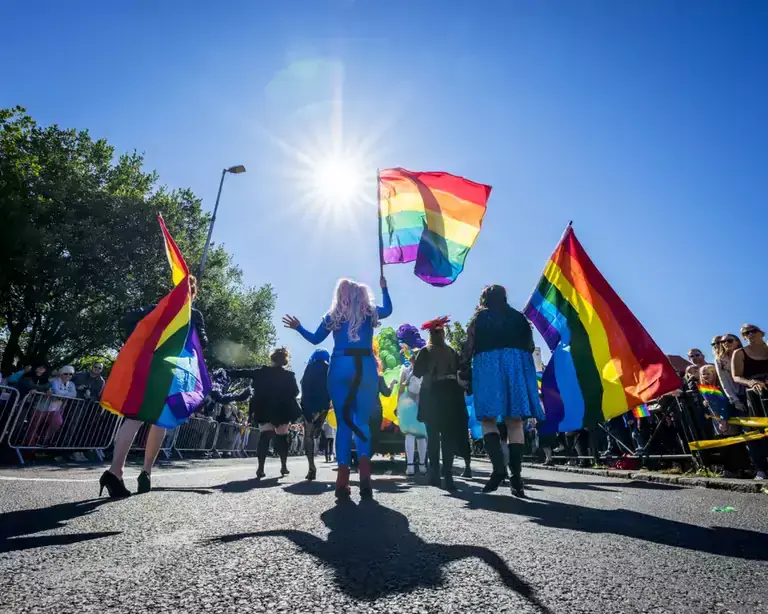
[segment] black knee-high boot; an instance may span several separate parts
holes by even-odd
[[[488,493],[496,490],[506,477],[506,471],[499,433],[486,433],[484,436],[484,443],[485,449],[492,463],[493,471],[488,481],[482,491]]]
[[[311,438],[312,428],[305,428],[305,450],[308,461],[309,469],[308,473],[305,479],[310,481],[316,479],[315,453],[313,436]],[[306,436],[308,432],[310,436]]]
[[[277,434],[275,436],[275,449],[279,456],[281,463],[281,475],[285,476],[290,473],[287,467],[287,461],[289,446],[287,433],[283,435]]]
[[[521,474],[522,460],[524,449],[524,444],[516,444],[510,443],[508,446],[510,462],[509,462],[511,473],[511,493],[519,497],[523,497],[525,496]]]
[[[264,470],[266,457],[268,455],[270,443],[274,435],[274,431],[264,431],[259,433],[259,440],[257,446],[257,454],[258,464],[257,477],[261,478],[265,476],[265,472]]]

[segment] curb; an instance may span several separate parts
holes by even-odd
[[[562,466],[546,466],[541,464],[527,463],[523,462],[523,467],[542,470],[565,472],[619,479],[650,482],[688,487],[706,488],[746,493],[763,493],[764,488],[768,492],[768,482],[758,482],[736,479],[693,477],[655,473],[646,471],[626,471],[611,469],[599,469]]]

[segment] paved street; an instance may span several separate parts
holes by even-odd
[[[505,490],[482,496],[478,480],[459,480],[460,490],[453,496],[435,488],[408,483],[399,473],[403,464],[376,462],[376,503],[335,506],[332,488],[335,473],[322,461],[318,483],[302,483],[307,461],[291,459],[292,474],[287,479],[255,481],[255,461],[247,459],[181,462],[156,469],[153,493],[116,501],[97,498],[99,467],[0,468],[0,612],[177,612],[548,612],[557,613],[768,612],[767,495],[704,490],[525,469],[529,501],[514,500]],[[138,469],[130,468],[127,483],[133,491]],[[716,514],[712,507],[732,506],[737,511]],[[267,474],[277,475],[277,464],[271,464]]]

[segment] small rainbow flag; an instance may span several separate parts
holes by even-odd
[[[704,384],[700,384],[697,386],[699,392],[711,411],[722,420],[728,420],[728,402],[723,392],[717,386]]]
[[[651,413],[646,403],[644,403],[632,409],[633,417],[637,419],[650,417]]]
[[[161,216],[159,221],[171,270],[174,287],[138,325],[118,355],[101,398],[101,407],[115,414],[168,428],[174,428],[186,420],[203,401],[211,386],[196,330],[191,324],[191,294],[188,268],[177,246],[168,231]]]
[[[561,241],[547,264],[542,277],[523,312],[543,336],[553,354],[543,374],[542,395],[547,419],[545,425],[547,432],[568,432],[590,427],[679,388],[683,384],[666,356],[600,273],[579,242],[570,223]]]
[[[463,269],[467,255],[479,235],[491,187],[443,172],[413,172],[400,168],[379,171],[379,199],[380,255],[382,264],[406,263],[415,261],[414,273],[422,280],[434,286],[445,286],[454,282]]]

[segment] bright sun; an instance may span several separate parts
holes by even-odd
[[[311,170],[311,189],[316,199],[326,206],[331,207],[347,207],[357,204],[366,197],[366,170],[361,159],[353,156],[334,155],[315,161]]]

